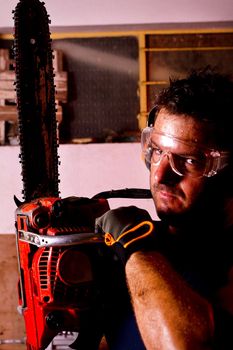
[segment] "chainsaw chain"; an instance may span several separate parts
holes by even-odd
[[[14,14],[14,50],[16,81],[15,80],[19,128],[20,158],[22,170],[23,189],[22,193],[25,201],[47,196],[59,196],[58,183],[58,147],[54,81],[53,58],[49,27],[49,17],[45,8],[44,3],[37,0],[20,0],[13,12]]]

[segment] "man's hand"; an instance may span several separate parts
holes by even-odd
[[[147,211],[133,206],[123,207],[107,211],[103,216],[96,219],[96,232],[103,233],[105,238],[105,243],[113,248],[124,264],[125,264],[131,254],[138,250],[153,249],[154,237],[154,227],[152,219]]]

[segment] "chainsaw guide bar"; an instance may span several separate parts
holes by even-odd
[[[58,183],[58,155],[57,150],[58,146],[56,113],[55,100],[55,91],[53,65],[53,55],[51,45],[48,16],[43,2],[36,0],[20,0],[14,11],[14,49],[16,81],[16,91],[19,127],[20,159],[22,170],[23,189],[22,193],[25,201],[29,201],[41,197],[59,196]]]

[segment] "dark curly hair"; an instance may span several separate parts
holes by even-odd
[[[231,76],[222,74],[212,67],[208,66],[203,69],[192,71],[187,78],[179,79],[171,79],[169,87],[162,90],[155,98],[155,104],[157,107],[157,111],[164,108],[171,113],[192,116],[201,121],[209,121],[216,124],[216,127],[221,129],[222,133],[224,136],[221,141],[223,146],[233,150],[233,81]]]

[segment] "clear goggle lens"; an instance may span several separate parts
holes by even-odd
[[[197,150],[196,144],[194,148],[193,143],[189,143],[166,134],[156,132],[153,127],[147,127],[142,131],[141,140],[142,150],[146,165],[149,170],[151,166],[158,166],[163,158],[167,157],[173,171],[180,176],[184,176],[186,175],[197,178],[202,176],[211,177],[217,174],[217,173],[228,165],[229,156],[229,152],[218,151],[206,148],[200,148]],[[186,146],[185,155],[175,153],[169,150],[163,150],[158,147],[159,141],[158,143],[154,142],[154,139],[166,141],[166,145],[183,144]],[[187,147],[191,148],[190,155],[187,151]],[[195,152],[192,150],[195,149]]]

